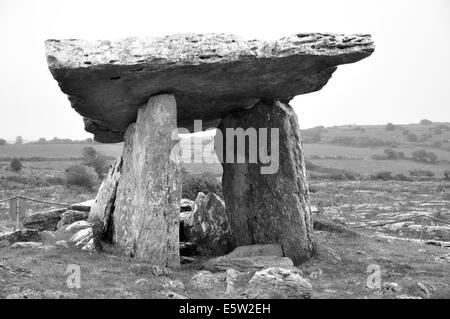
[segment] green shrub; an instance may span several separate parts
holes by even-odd
[[[450,170],[445,170],[443,174],[444,174],[444,179],[446,180],[450,180]]]
[[[417,142],[418,140],[418,138],[416,134],[412,133],[408,133],[407,136],[407,140],[410,142]]]
[[[0,146],[7,145],[7,141],[4,139],[0,139]]]
[[[393,131],[397,128],[396,127],[394,124],[390,123],[388,123],[385,128],[387,131]]]
[[[97,183],[98,179],[98,175],[93,168],[80,165],[75,165],[70,167],[65,170],[65,181],[68,186],[79,186],[87,188],[91,188]]]
[[[93,147],[90,146],[88,147],[83,148],[82,153],[84,159],[83,164],[84,165],[88,167],[92,167],[100,178],[103,178],[106,173],[107,173],[109,169],[108,158],[102,154],[97,152]]]
[[[416,169],[412,169],[414,170],[410,170],[409,172],[411,176],[420,177],[434,177],[435,175],[432,171],[426,170]]]
[[[371,175],[371,179],[376,180],[389,180],[393,179],[391,171],[380,171],[373,175]]]
[[[182,197],[188,199],[195,200],[199,192],[207,193],[212,191],[221,197],[223,197],[222,188],[221,182],[211,173],[205,173],[198,175],[193,175],[189,174],[186,170],[182,169]]]
[[[427,152],[426,150],[422,149],[418,150],[417,150],[412,153],[412,159],[419,162],[430,163],[436,163],[438,159],[437,155],[431,152]]]
[[[10,167],[12,171],[17,172],[21,171],[23,167],[22,162],[17,158],[13,158],[10,163]]]

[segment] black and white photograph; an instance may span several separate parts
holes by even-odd
[[[331,0],[223,1],[189,0],[0,0],[0,299],[143,299],[181,318],[276,317],[283,305],[297,309],[312,299],[450,299],[450,0]]]

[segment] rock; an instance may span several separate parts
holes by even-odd
[[[11,245],[11,249],[32,248],[40,248],[44,246],[44,244],[40,242],[17,242]]]
[[[121,177],[118,183],[114,214],[114,240],[128,256],[134,257],[162,267],[171,267],[176,268],[180,266],[179,251],[179,216],[181,196],[181,173],[177,157],[171,153],[175,142],[172,138],[172,133],[177,127],[176,118],[177,106],[173,95],[158,95],[149,99],[147,104],[139,110],[137,121],[127,130],[123,152],[123,164]]]
[[[348,236],[349,237],[358,237],[359,235],[358,233],[339,223],[332,221],[321,219],[315,218],[314,221],[313,226],[314,230],[318,230],[332,232]]]
[[[69,206],[68,210],[72,210],[76,211],[85,212],[89,213],[95,201],[96,200],[92,199],[87,201],[86,201],[74,204],[73,204],[70,206]]]
[[[149,280],[144,278],[139,278],[141,279],[137,279],[135,282],[135,285],[140,286],[146,286],[150,284],[150,281]]]
[[[25,228],[34,229],[40,231],[46,230],[55,231],[59,222],[61,219],[63,214],[68,209],[57,209],[49,211],[37,213],[28,216],[23,219],[22,223]]]
[[[94,238],[97,240],[113,241],[113,220],[112,215],[114,208],[117,188],[121,174],[122,166],[122,157],[119,157],[111,167],[105,179],[101,185],[90,211],[88,221],[94,224],[98,224],[95,235]],[[97,228],[99,233],[97,235]]]
[[[418,296],[414,296],[402,294],[403,295],[399,295],[395,296],[395,299],[422,299],[422,298]]]
[[[92,224],[86,221],[82,220],[73,223],[67,226],[66,226],[64,230],[69,233],[76,232],[77,232],[83,229],[89,228],[93,225]]]
[[[79,296],[75,293],[69,292],[65,292],[49,290],[45,290],[42,294],[43,299],[77,299],[78,297]]]
[[[392,282],[383,282],[382,286],[381,287],[381,293],[384,294],[393,294],[397,293],[401,291],[401,288],[398,283]]]
[[[277,267],[257,271],[247,285],[247,289],[244,293],[245,296],[250,299],[310,299],[312,295],[312,287],[310,283],[299,274],[299,273],[292,269],[285,269]]]
[[[74,109],[85,117],[85,129],[95,134],[95,140],[102,142],[122,142],[128,126],[135,121],[138,108],[143,104],[143,99],[161,92],[175,92],[178,106],[178,126],[190,128],[193,119],[202,119],[207,127],[217,125],[222,115],[232,111],[251,107],[262,97],[278,97],[286,103],[295,96],[319,90],[325,85],[338,65],[356,62],[370,55],[375,50],[370,35],[347,35],[316,33],[307,34],[301,33],[274,41],[244,40],[234,35],[218,34],[179,34],[155,38],[129,38],[118,40],[47,40],[45,44],[49,69],[64,93],[68,95]]]
[[[233,269],[228,269],[226,272],[226,294],[228,295],[235,296],[240,294],[244,291],[247,286],[248,283],[253,276],[255,272],[252,271],[248,272],[240,272]]]
[[[63,227],[64,226],[69,225],[77,221],[83,220],[87,220],[88,216],[89,216],[89,212],[78,211],[74,210],[68,210],[62,214],[61,219],[58,223],[57,225],[57,229],[59,229]]]
[[[446,254],[439,256],[435,257],[434,260],[437,262],[450,263],[450,253],[447,254]]]
[[[231,230],[238,246],[254,244],[270,244],[277,243],[281,244],[284,254],[298,264],[306,260],[312,255],[313,245],[311,216],[309,206],[309,193],[306,181],[306,174],[299,127],[297,117],[292,107],[277,100],[268,99],[259,102],[250,109],[231,113],[223,118],[215,137],[215,147],[217,155],[222,164],[223,172],[222,182],[227,214],[231,224]],[[241,128],[245,131],[254,129],[254,139],[259,134],[259,141],[266,141],[270,137],[271,146],[265,146],[255,141],[247,143],[255,146],[251,153],[248,145],[238,153],[242,163],[235,163],[227,158],[226,149],[233,150],[237,147],[222,147],[228,143],[226,136],[231,129]],[[270,162],[262,161],[261,154],[267,154],[267,147],[271,148]],[[271,128],[264,131],[258,128]]]
[[[185,290],[185,287],[183,283],[179,280],[169,280],[163,284],[163,287],[166,288],[173,288],[178,289]]]
[[[39,232],[40,241],[49,243],[48,242],[52,243],[55,242],[57,237],[54,231],[41,231],[43,232]]]
[[[234,244],[229,221],[225,211],[225,203],[219,196],[214,193],[210,192],[206,195],[200,191],[195,201],[194,210],[191,212],[189,218],[181,219],[180,227],[184,227],[184,236],[187,241],[194,243],[196,247],[209,254],[222,255],[229,252],[233,248]]]
[[[63,248],[67,248],[69,247],[67,241],[63,240],[60,240],[56,242],[55,245],[57,247]]]
[[[82,248],[82,251],[90,252],[94,252],[95,251],[94,240],[92,237]]]
[[[274,267],[285,268],[290,269],[295,267],[291,259],[287,257],[265,256],[242,257],[236,258],[228,258],[227,256],[223,256],[208,260],[205,264],[204,268],[211,271],[225,271],[229,269],[232,269],[243,272],[250,271],[257,271],[266,268]]]
[[[227,256],[227,258],[252,257],[257,256],[269,256],[284,257],[281,245],[277,244],[259,244],[254,245],[240,246],[236,248],[231,252]]]
[[[432,296],[436,289],[435,288],[432,284],[425,282],[418,282],[417,285],[420,289],[420,290],[423,294],[424,295],[428,298],[429,298]]]
[[[93,233],[92,228],[87,228],[80,230],[73,235],[69,240],[68,242],[69,246],[74,246],[81,249],[82,248],[92,239]]]
[[[189,299],[189,298],[180,294],[170,291],[163,291],[160,293],[169,299]]]
[[[165,267],[161,267],[157,265],[146,264],[136,263],[138,264],[134,264],[130,265],[130,270],[134,273],[138,275],[146,275],[150,274],[154,276],[169,276],[171,273],[170,269]]]
[[[4,233],[0,233],[0,241],[6,241],[10,243],[8,244],[12,244],[17,242],[38,241],[41,239],[37,230],[27,229],[21,229],[23,230],[19,230],[11,232]]]
[[[209,290],[213,289],[217,289],[224,285],[225,279],[225,275],[224,273],[220,273],[214,274],[209,271],[203,270],[198,272],[191,278],[190,283],[194,288],[203,290],[204,289]]]

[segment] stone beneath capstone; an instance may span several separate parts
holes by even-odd
[[[68,95],[73,108],[85,118],[85,129],[95,135],[95,140],[102,142],[121,142],[129,125],[136,121],[138,110],[150,97],[168,91],[176,96],[178,109],[178,126],[192,129],[193,119],[202,119],[206,128],[218,125],[223,114],[251,107],[263,98],[277,98],[286,103],[295,96],[319,90],[325,85],[338,65],[356,62],[369,56],[375,49],[369,34],[347,35],[323,33],[300,33],[272,41],[246,40],[234,35],[220,34],[178,34],[155,38],[129,38],[118,40],[47,40],[45,44],[49,69],[63,92]]]
[[[230,113],[223,118],[215,137],[215,149],[223,168],[222,185],[226,206],[226,211],[231,224],[231,230],[238,246],[257,244],[280,244],[284,255],[292,259],[297,265],[311,257],[313,246],[313,230],[309,202],[309,192],[307,184],[305,164],[298,120],[292,107],[277,100],[265,100],[258,103],[251,109]],[[253,141],[246,144],[237,157],[234,151],[237,147],[222,147],[230,142],[227,139],[228,131],[236,128],[252,131],[259,142]],[[261,154],[270,154],[266,163]],[[241,162],[236,161],[240,154]]]
[[[193,212],[180,213],[180,219],[184,232],[185,240],[194,243],[197,249],[207,254],[222,255],[229,252],[234,246],[234,242],[229,221],[225,211],[225,203],[218,195],[212,192],[206,194],[199,192],[195,201]]]
[[[93,237],[97,240],[106,240],[111,241],[113,236],[113,218],[112,216],[115,204],[117,187],[121,176],[122,164],[122,157],[119,157],[111,167],[105,179],[101,185],[90,211],[88,221],[96,225],[96,232]],[[99,234],[96,233],[98,229]]]
[[[113,240],[122,248],[126,255],[140,259],[161,267],[180,267],[179,250],[179,218],[181,194],[181,173],[177,156],[171,153],[176,141],[172,139],[172,134],[176,128],[176,103],[173,95],[164,94],[153,97],[139,111],[137,122],[129,127],[126,134],[121,175],[117,188],[114,215],[114,235]]]

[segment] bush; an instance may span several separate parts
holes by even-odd
[[[418,138],[416,134],[412,133],[408,133],[407,136],[407,140],[410,142],[417,142],[418,140]]]
[[[12,171],[17,172],[21,171],[21,170],[23,167],[22,162],[17,158],[13,158],[10,163],[10,167]]]
[[[302,140],[304,144],[309,144],[318,143],[321,141],[322,137],[322,132],[324,129],[324,127],[323,126],[320,126],[316,127],[308,129],[302,131]]]
[[[88,167],[92,167],[100,178],[103,178],[106,173],[108,172],[109,168],[108,162],[108,158],[102,154],[97,152],[93,147],[90,146],[88,147],[83,148],[82,153],[84,159],[83,164],[84,165]]]
[[[412,169],[414,170],[410,170],[409,172],[411,176],[422,177],[434,177],[435,175],[432,171],[426,170],[416,169]]]
[[[436,163],[438,159],[437,155],[431,152],[427,152],[426,150],[420,149],[422,150],[417,150],[412,153],[412,159],[416,161],[427,163]]]
[[[450,170],[445,170],[443,174],[444,174],[444,178],[445,180],[449,180],[450,182]]]
[[[393,179],[391,171],[380,171],[373,175],[371,175],[371,179],[376,180],[389,180]]]
[[[394,124],[390,123],[388,123],[385,128],[387,131],[393,131],[397,128],[396,127]]]
[[[403,174],[396,174],[394,177],[395,180],[402,181],[410,181],[410,178],[409,178]]]
[[[199,192],[207,193],[209,192],[213,192],[222,197],[223,197],[222,188],[221,184],[213,174],[209,173],[205,173],[198,175],[192,175],[188,173],[185,169],[182,169],[182,197],[188,199],[195,200]]]
[[[65,170],[65,181],[67,185],[72,186],[79,186],[87,188],[91,188],[97,183],[98,179],[98,175],[93,168],[80,165],[75,165],[70,167]]]
[[[398,152],[394,150],[390,149],[385,149],[384,152],[386,155],[387,159],[397,160],[398,159],[403,159],[405,157],[403,152]]]
[[[7,141],[5,139],[1,139],[0,137],[0,146],[7,145]]]

